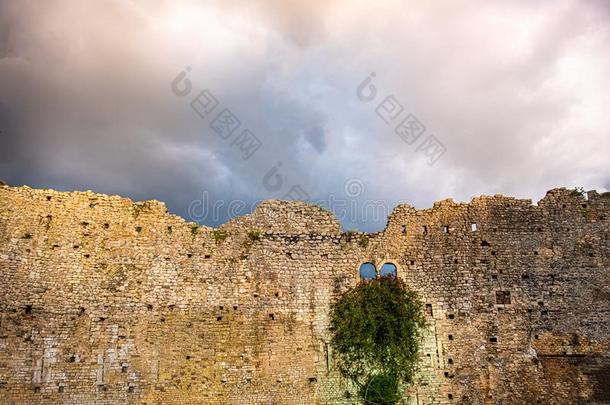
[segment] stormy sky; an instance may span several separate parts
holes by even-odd
[[[0,0],[0,178],[10,184],[62,190],[88,190],[134,198],[164,200],[172,213],[213,226],[247,212],[262,198],[298,198],[322,204],[336,211],[345,228],[382,229],[388,213],[400,200],[422,209],[447,196],[464,202],[479,194],[503,194],[539,200],[549,188],[564,186],[607,191],[610,187],[610,3],[606,1],[386,1],[334,0],[164,1]]]

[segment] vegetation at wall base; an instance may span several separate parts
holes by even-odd
[[[336,364],[341,374],[355,383],[359,390],[359,395],[364,404],[394,404],[401,399],[401,386],[411,383],[418,357],[422,330],[425,324],[422,306],[415,293],[406,286],[403,281],[393,276],[386,276],[368,280],[363,280],[355,287],[347,292],[336,302],[332,305],[330,322],[332,337],[331,343],[335,354]]]

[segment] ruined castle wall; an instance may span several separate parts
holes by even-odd
[[[566,189],[553,190],[537,205],[501,196],[477,198],[467,205],[446,200],[425,211],[403,205],[396,208],[384,232],[370,235],[343,233],[333,215],[318,207],[298,202],[266,201],[251,215],[234,219],[217,230],[194,226],[169,213],[160,202],[133,203],[127,199],[88,192],[67,193],[0,186],[0,403],[116,403],[297,404],[352,403],[345,395],[347,386],[335,372],[327,328],[329,304],[358,281],[358,266],[364,262],[397,264],[399,276],[418,292],[426,307],[428,325],[417,379],[404,395],[408,403],[551,403],[610,400],[605,383],[610,369],[608,330],[610,325],[609,220],[610,197],[591,192],[588,200]]]
[[[390,219],[379,254],[398,257],[404,270],[402,275],[431,307],[435,343],[428,359],[430,368],[442,382],[441,389],[432,394],[441,399],[458,398],[467,403],[555,403],[594,400],[610,401],[607,386],[609,368],[608,333],[610,326],[609,226],[608,209],[610,198],[591,193],[588,200],[572,191],[562,189],[550,191],[537,207],[527,200],[518,200],[501,196],[476,198],[469,204],[456,204],[449,200],[438,203],[430,210],[418,211],[404,206],[397,209]]]

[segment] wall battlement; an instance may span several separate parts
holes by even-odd
[[[0,185],[0,403],[58,404],[63,403],[354,404],[334,367],[328,332],[329,303],[358,282],[361,263],[395,263],[398,274],[424,301],[428,325],[416,380],[404,395],[408,404],[569,403],[610,403],[610,219],[610,193],[588,192],[586,196],[568,189],[552,189],[539,203],[497,195],[474,198],[470,203],[438,202],[430,209],[419,210],[404,204],[395,208],[384,231],[373,234],[342,232],[335,215],[319,207],[299,202],[263,201],[252,214],[234,219],[216,229],[191,224],[168,212],[163,202],[134,203],[129,199],[86,192],[61,192]]]

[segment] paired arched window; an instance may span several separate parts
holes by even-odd
[[[366,280],[368,280],[376,278],[376,269],[373,263],[363,263],[360,267],[359,272],[360,278]]]
[[[391,276],[396,277],[397,275],[397,266],[392,263],[386,263],[382,265],[380,272],[380,276]]]
[[[372,263],[368,262],[360,265],[359,272],[360,278],[366,280],[370,280],[375,278],[378,276],[376,266]],[[388,276],[397,277],[397,268],[395,264],[388,262],[382,265],[378,275],[381,277],[386,277]]]

